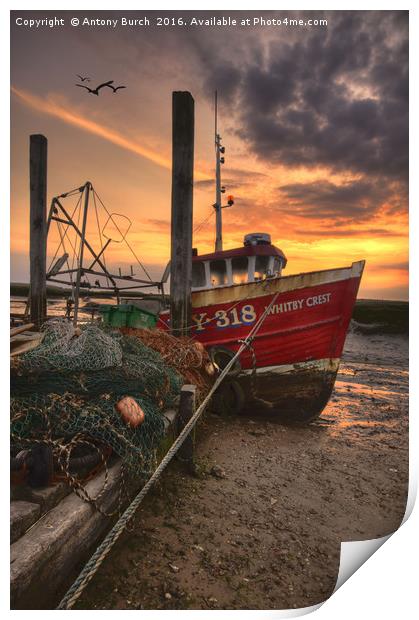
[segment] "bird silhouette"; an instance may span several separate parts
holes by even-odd
[[[83,77],[78,74],[76,74],[77,76],[82,82],[86,81],[90,82],[90,77],[86,76],[87,77]]]
[[[115,93],[120,89],[127,88],[127,87],[122,85],[120,86],[115,87],[109,84],[108,86],[110,89],[111,87],[114,93]]]
[[[98,96],[99,94],[99,90],[104,87],[106,86],[110,86],[113,82],[113,80],[110,80],[110,81],[103,83],[99,85],[94,89],[92,89],[86,86],[80,84],[76,84],[76,86],[86,89],[89,93]]]

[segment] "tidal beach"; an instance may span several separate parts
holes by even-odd
[[[403,335],[364,335],[351,332],[347,338],[343,358],[332,398],[318,421],[304,427],[288,427],[261,419],[258,415],[230,417],[208,414],[197,431],[198,478],[185,477],[176,462],[137,515],[134,527],[115,548],[77,604],[78,609],[277,609],[311,606],[325,600],[333,591],[338,573],[341,541],[377,538],[395,531],[403,519],[407,496],[408,472],[408,396],[407,337]]]

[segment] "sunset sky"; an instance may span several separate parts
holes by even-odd
[[[214,198],[214,89],[219,92],[219,128],[226,150],[223,183],[236,200],[234,207],[223,211],[224,249],[238,247],[248,231],[268,232],[289,259],[284,275],[346,265],[363,258],[368,260],[359,296],[373,298],[408,299],[408,12],[346,12],[287,13],[288,17],[326,17],[328,27],[166,27],[71,27],[69,17],[143,17],[144,12],[38,12],[12,12],[11,61],[12,88],[11,217],[12,281],[28,281],[29,199],[28,162],[29,134],[42,132],[48,139],[48,199],[90,181],[110,211],[126,214],[133,222],[127,239],[155,278],[159,278],[170,255],[171,135],[171,91],[188,89],[195,98],[195,165],[194,226],[209,218],[194,234],[194,245],[202,253],[214,250],[215,218],[211,215]],[[106,88],[96,97],[75,86],[78,74],[91,76],[93,85],[112,79],[128,87],[115,93]],[[15,25],[16,18],[55,16],[66,17],[65,27],[31,29]],[[108,262],[126,272],[133,260],[124,244],[112,243]],[[237,19],[253,16],[253,12],[225,12]],[[47,253],[52,256],[56,248],[53,236]],[[216,14],[197,11],[199,18]],[[164,15],[191,16],[181,11]],[[92,219],[91,237],[97,241]]]

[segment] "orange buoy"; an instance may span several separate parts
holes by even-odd
[[[135,400],[135,399],[129,396],[126,396],[119,400],[116,405],[116,408],[124,422],[130,427],[135,428],[139,426],[144,422],[145,418],[145,413]]]
[[[193,341],[195,342],[193,343],[195,348],[202,353],[203,352],[205,351],[205,347],[204,346],[201,342],[197,341]]]

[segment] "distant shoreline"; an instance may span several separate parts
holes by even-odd
[[[48,298],[66,298],[71,296],[71,289],[69,288],[51,285],[47,284],[46,289]],[[99,298],[107,298],[115,296],[112,290],[108,291],[98,290],[93,287],[89,289],[80,288],[80,297]],[[29,283],[16,283],[12,282],[10,285],[10,295],[13,296],[27,297],[29,290]],[[128,298],[133,297],[141,297],[154,298],[158,296],[156,293],[146,293],[139,290],[137,291],[131,291],[121,291],[121,297]]]
[[[407,334],[409,330],[409,301],[378,300],[358,299],[354,307],[352,318],[352,329],[361,333],[370,334],[378,333],[385,334]]]

